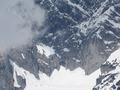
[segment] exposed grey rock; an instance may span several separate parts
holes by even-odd
[[[17,75],[17,81],[18,83],[21,87],[18,89],[24,90],[24,89],[26,85],[26,80],[22,78],[24,77],[22,77]]]
[[[14,86],[13,85],[14,80],[13,79],[13,70],[12,66],[11,66],[9,61],[6,59],[0,58],[0,90],[15,90]]]
[[[38,80],[39,78],[39,71],[40,71],[50,76],[54,70],[55,69],[59,70],[61,65],[68,69],[73,70],[77,68],[78,67],[80,67],[84,69],[86,74],[89,75],[100,67],[103,73],[107,71],[108,72],[111,70],[115,69],[115,67],[110,65],[111,64],[105,64],[101,66],[109,56],[112,52],[118,49],[120,41],[120,28],[114,25],[114,23],[119,24],[120,22],[120,8],[118,4],[120,4],[119,0],[86,0],[69,0],[74,4],[79,5],[83,10],[83,11],[75,6],[74,5],[70,5],[66,0],[35,0],[35,2],[46,10],[48,16],[46,17],[46,21],[42,28],[47,27],[48,27],[46,31],[42,31],[38,30],[39,33],[40,31],[43,35],[39,34],[33,40],[32,44],[21,47],[23,48],[19,48],[11,49],[7,54],[5,60],[1,60],[0,63],[0,90],[24,90],[26,84],[25,79],[21,78],[23,77],[17,76],[17,80],[21,87],[21,88],[14,87],[13,84],[14,83],[13,76],[13,70],[10,64],[9,60],[13,61],[18,65],[31,73],[33,73]],[[40,44],[38,43],[42,43],[53,48],[55,50],[55,54],[50,56],[49,58],[37,52],[36,44]],[[105,82],[113,82],[111,81],[114,80],[115,73],[114,75],[109,75],[108,73],[109,78],[106,79]],[[100,84],[102,81],[106,76],[100,76],[98,80],[97,79],[97,84]],[[69,50],[68,52],[64,51],[64,48],[68,48]],[[99,86],[94,88],[94,90],[99,90]],[[24,57],[22,55],[23,53]]]

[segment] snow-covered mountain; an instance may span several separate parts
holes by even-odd
[[[97,81],[96,85],[93,90],[120,90],[120,49],[117,50],[113,53],[112,53],[106,62],[101,65],[101,73],[99,77],[98,79],[97,77]]]
[[[101,67],[90,75],[85,75],[85,71],[83,69],[79,68],[76,69],[72,71],[68,70],[61,66],[59,72],[58,70],[54,70],[54,71],[50,77],[49,77],[45,74],[43,72],[39,72],[39,75],[40,79],[35,78],[35,76],[31,73],[28,71],[27,71],[21,67],[18,66],[18,65],[11,61],[10,62],[13,67],[14,73],[13,71],[13,76],[15,81],[14,82],[14,86],[17,87],[21,87],[21,84],[25,83],[26,81],[26,85],[25,90],[40,90],[38,89],[47,90],[81,90],[119,90],[120,88],[120,54],[120,49],[118,49],[110,55],[106,62],[101,65]],[[19,77],[20,77],[24,78],[21,83],[18,79],[17,81],[17,79]],[[18,77],[17,76],[18,74]]]
[[[25,43],[25,45],[19,42],[21,39],[18,39],[17,45],[17,47],[19,43],[23,46],[13,48],[8,51],[2,56],[0,56],[0,90],[40,90],[38,89],[47,90],[52,90],[56,89],[61,90],[106,90],[114,90],[116,87],[119,90],[119,54],[114,52],[118,49],[120,45],[120,0],[2,0],[0,4],[0,30],[4,29],[6,30],[11,28],[11,30],[15,29],[20,30],[27,30],[31,31],[32,35],[28,36],[27,39],[30,38],[30,42]],[[23,37],[28,35],[21,34],[17,36],[22,38],[26,41]],[[11,45],[14,41],[5,45]],[[118,56],[117,57],[112,54],[113,52]],[[0,45],[4,46],[3,41]],[[10,41],[8,37],[7,42]],[[4,36],[2,33],[0,36]]]
[[[109,0],[94,0],[92,1],[86,0],[41,0],[36,0],[36,3],[40,5],[48,11],[48,15],[47,19],[49,27],[48,31],[45,33],[44,37],[41,38],[41,41],[45,44],[53,47],[58,55],[60,56],[60,64],[72,70],[80,66],[84,69],[85,69],[86,74],[90,74],[91,73],[100,67],[102,63],[106,60],[111,53],[119,47],[119,35],[120,31],[119,22],[120,17],[119,16],[120,11],[119,10],[119,0],[113,0],[115,1]],[[64,49],[68,48],[67,53]]]

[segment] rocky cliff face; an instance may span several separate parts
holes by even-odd
[[[120,88],[120,59],[119,61],[120,57],[119,58],[120,55],[120,49],[118,50],[111,54],[111,55],[106,62],[101,65],[101,75],[97,78],[96,82],[96,86],[92,89],[95,90],[119,90]]]
[[[16,63],[16,64],[34,74],[36,78],[40,78],[38,75],[39,71],[40,71],[50,76],[54,69],[59,69],[61,65],[67,68],[68,69],[73,70],[77,68],[78,67],[80,67],[84,69],[87,75],[89,75],[100,67],[102,63],[104,63],[111,53],[117,49],[118,49],[120,40],[120,1],[118,0],[64,0],[35,0],[35,4],[45,9],[47,14],[46,17],[47,18],[44,25],[43,25],[42,29],[46,27],[45,32],[38,29],[38,33],[39,31],[41,33],[35,37],[31,45],[27,45],[21,48],[11,49],[11,51],[9,51],[5,57],[5,60],[1,60],[0,63],[0,80],[4,81],[0,83],[0,90],[14,90],[13,81],[14,83],[13,76],[13,69],[10,63],[10,61],[12,61]],[[25,86],[25,84],[21,84],[21,88],[15,88],[15,90],[23,90]],[[24,78],[22,78],[18,76],[18,80],[20,83],[23,82],[25,83]],[[53,53],[51,54],[47,55],[49,54],[47,53]],[[36,25],[33,27],[36,28]],[[40,48],[36,47],[39,46]],[[113,76],[116,75],[115,73]],[[111,74],[110,77],[112,77]],[[7,86],[4,85],[7,84]],[[104,77],[106,76],[101,76]]]
[[[14,85],[13,74],[13,69],[9,61],[5,59],[5,61],[1,56],[0,61],[0,81],[1,79],[0,85],[0,89],[3,90],[15,90],[14,87],[13,83]]]
[[[95,70],[100,67],[101,63],[102,63],[107,59],[111,52],[115,51],[119,46],[119,21],[120,17],[119,16],[120,12],[119,11],[119,1],[115,0],[116,1],[109,0],[103,1],[105,0],[95,0],[91,1],[87,0],[60,0],[62,1],[56,0],[47,0],[49,1],[41,0],[36,0],[36,3],[40,5],[48,11],[48,16],[47,23],[49,26],[48,30],[45,34],[40,40],[45,44],[51,46],[55,49],[56,53],[61,56],[60,63],[66,67],[72,70],[79,66],[85,69],[87,75],[91,73]],[[66,47],[69,51],[65,51]]]

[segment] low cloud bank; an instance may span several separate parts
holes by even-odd
[[[42,26],[42,25],[45,20],[45,11],[39,7],[40,6],[35,5],[34,0],[1,0],[0,3],[0,52],[2,53],[11,48],[14,48],[19,47],[26,44],[30,42],[34,36],[33,31],[33,26],[37,26],[38,27]]]

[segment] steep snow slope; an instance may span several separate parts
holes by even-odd
[[[120,0],[32,0],[36,2],[34,3],[29,0],[9,0],[9,3],[4,3],[5,7],[9,6],[9,5],[14,7],[8,9],[14,11],[9,13],[11,18],[12,19],[6,19],[9,21],[11,28],[19,28],[14,27],[12,14],[16,19],[14,20],[16,21],[15,26],[18,24],[22,24],[23,28],[28,26],[28,28],[24,28],[25,30],[30,29],[33,31],[41,32],[32,40],[32,44],[27,45],[23,47],[19,48],[12,49],[6,56],[6,57],[0,60],[0,89],[13,90],[23,90],[30,87],[26,87],[27,83],[32,83],[27,79],[31,76],[35,82],[39,82],[41,81],[36,79],[43,77],[49,78],[39,73],[39,71],[49,76],[59,77],[63,71],[70,74],[78,71],[79,70],[75,68],[80,68],[79,73],[83,72],[80,67],[85,71],[81,76],[81,78],[87,78],[86,74],[90,76],[93,72],[101,67],[102,73],[106,73],[111,70],[115,69],[115,66],[103,64],[102,66],[100,65],[106,61],[106,60],[112,52],[119,48],[120,44],[120,5],[119,7]],[[40,19],[38,15],[41,14],[38,9],[40,7],[45,8],[47,15],[45,23],[43,27],[39,27],[39,19]],[[10,60],[16,64],[18,68],[22,68],[24,70],[13,70],[14,64],[12,69],[11,65],[9,61]],[[23,71],[29,74],[27,75],[23,73],[27,80],[20,74],[22,76],[17,76],[19,75],[15,74]],[[65,74],[66,78],[65,80],[68,86],[67,78],[69,76]],[[7,17],[6,11],[3,10],[1,17],[3,13]],[[56,73],[61,73],[57,76],[54,76],[53,72]],[[20,22],[17,22],[19,16],[21,17]],[[52,82],[50,86],[54,88]],[[77,77],[79,74],[72,75]],[[98,78],[97,83],[101,82]],[[0,8],[1,11],[6,8]],[[14,89],[13,82],[16,87],[15,89]],[[73,86],[70,84],[72,89],[76,84]],[[67,68],[67,72],[64,68],[63,67]],[[46,80],[51,83],[51,80]],[[47,29],[40,31],[47,27]],[[25,23],[21,23],[21,21],[24,22]],[[60,70],[58,72],[55,70]],[[73,70],[71,72],[68,70]],[[14,76],[14,79],[11,77]],[[3,2],[8,0],[4,0]],[[61,85],[61,83],[58,84]],[[47,88],[47,86],[44,87]],[[3,27],[6,28],[8,27]],[[75,79],[77,82],[76,78]],[[80,82],[80,77],[79,80]],[[82,79],[85,80],[87,79]],[[54,79],[53,80],[54,83]],[[36,83],[39,86],[40,86]]]
[[[39,77],[40,75],[40,79],[35,78],[33,74],[18,66],[18,65],[11,61],[11,63],[14,69],[14,73],[15,73],[19,76],[23,77],[26,81],[26,86],[24,90],[92,90],[92,89],[96,82],[96,78],[99,76],[100,72],[100,70],[95,71],[95,72],[88,76],[86,76],[84,70],[80,68],[77,69],[73,71],[70,71],[64,68],[65,67],[60,67],[60,70],[59,71],[55,70],[54,71],[50,77],[46,76],[45,74],[40,72]],[[20,87],[20,86],[16,80],[16,74],[14,77],[15,82],[14,80],[14,86],[16,87]]]
[[[101,74],[100,76],[97,80],[97,84],[94,89],[95,90],[120,90],[120,49],[117,50],[111,54],[109,58],[107,60],[101,67],[102,76]]]
[[[51,76],[49,77],[45,74],[41,72],[39,74],[40,79],[35,78],[35,76],[31,73],[18,65],[15,63],[11,61],[11,63],[14,69],[14,86],[17,87],[21,87],[18,82],[20,80],[16,80],[17,78],[15,77],[20,76],[24,79],[25,79],[26,87],[25,85],[25,90],[40,90],[38,89],[45,90],[79,90],[113,90],[119,90],[120,74],[120,49],[118,49],[110,55],[110,56],[105,63],[102,64],[101,68],[91,74],[86,76],[84,70],[80,68],[78,68],[73,71],[68,70],[61,66],[59,71],[55,70],[53,72]]]
[[[49,58],[49,56],[53,55],[54,53],[55,55],[55,52],[53,48],[45,45],[43,44],[38,44],[40,45],[36,45],[38,52],[42,55],[44,55]]]

